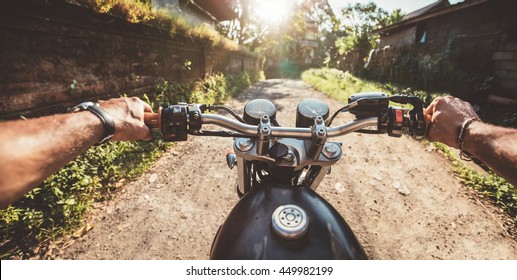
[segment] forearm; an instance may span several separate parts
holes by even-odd
[[[99,141],[103,134],[104,128],[101,120],[90,112],[85,111],[76,113],[59,115],[34,119],[0,123],[0,155],[2,155],[0,170],[0,207],[4,208],[38,185],[46,178],[57,171],[91,146]]]
[[[465,138],[464,144],[464,148],[474,156],[489,166],[499,175],[507,179],[512,185],[517,186],[517,174],[516,170],[517,164],[517,130],[513,129],[495,126],[479,122],[475,122],[470,125]]]

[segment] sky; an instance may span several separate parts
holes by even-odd
[[[412,12],[437,1],[438,0],[328,0],[334,11],[336,11],[345,6],[349,3],[358,3],[356,2],[363,3],[374,2],[380,7],[388,11],[391,11],[400,8],[405,14]],[[458,2],[463,2],[459,0],[449,0],[450,4],[454,4]]]

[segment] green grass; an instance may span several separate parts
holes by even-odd
[[[83,154],[46,180],[19,201],[4,210],[0,210],[0,259],[17,258],[25,259],[38,254],[34,250],[39,249],[38,255],[45,252],[45,244],[60,237],[72,234],[84,223],[84,217],[96,202],[100,202],[111,199],[116,192],[121,181],[130,180],[139,176],[149,168],[155,160],[161,156],[172,145],[162,141],[156,131],[154,141],[109,142],[100,146],[91,147]],[[250,74],[245,72],[237,75],[231,76],[216,74],[194,83],[165,82],[156,86],[155,90],[142,98],[155,108],[163,104],[176,103],[180,101],[206,103],[221,103],[236,95],[255,81],[264,77],[262,72]]]
[[[93,206],[94,202],[110,199],[116,190],[116,183],[123,179],[132,179],[143,173],[170,145],[155,137],[155,140],[148,142],[141,141],[125,142],[110,142],[100,146],[94,146],[62,169],[44,181],[44,183],[34,189],[21,200],[4,210],[0,211],[0,235],[2,240],[0,254],[1,259],[12,257],[25,258],[32,254],[32,248],[43,242],[54,239],[60,236],[72,233],[82,222],[83,215]]]
[[[344,72],[340,70],[328,68],[322,68],[320,69],[310,69],[303,72],[301,76],[302,80],[316,89],[328,95],[333,98],[346,103],[348,99],[348,97],[356,93],[362,92],[373,91],[381,92],[386,91],[376,83],[367,81],[359,78],[353,75],[348,72]]]
[[[427,106],[438,96],[451,95],[446,93],[433,93],[407,88],[403,88],[393,84],[380,84],[362,79],[336,69],[323,68],[321,69],[311,69],[302,73],[302,78],[305,82],[333,98],[334,98],[346,103],[349,96],[354,93],[368,91],[378,91],[385,92],[389,94],[402,94],[415,95],[421,98]],[[462,182],[466,186],[478,192],[491,199],[517,223],[517,189],[505,180],[491,172],[485,175],[473,170],[459,160],[450,151],[446,145],[438,143],[431,143],[438,149],[443,152],[453,165],[453,172]]]
[[[470,168],[457,158],[446,145],[436,142],[430,143],[439,150],[449,159],[453,166],[453,173],[468,187],[477,191],[490,199],[503,210],[513,219],[514,223],[517,223],[517,189],[504,179],[496,175],[490,170],[487,175],[482,174]]]
[[[310,69],[302,73],[302,80],[316,89],[342,102],[347,102],[350,95],[361,92],[373,91],[382,92],[392,95],[397,94],[419,96],[423,101],[426,106],[430,104],[432,100],[440,96],[449,95],[446,93],[432,92],[432,93],[416,89],[401,87],[397,85],[393,84],[380,83],[363,79],[348,72],[344,72],[338,69],[326,68],[321,68],[319,69]]]

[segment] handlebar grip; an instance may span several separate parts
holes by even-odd
[[[155,128],[160,128],[160,113],[144,113],[144,122],[148,127],[152,129]]]
[[[431,123],[432,119],[432,115],[427,113],[426,112],[424,109],[424,118],[427,126],[428,124],[428,127]]]

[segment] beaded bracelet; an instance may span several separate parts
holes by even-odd
[[[471,117],[471,118],[465,120],[462,125],[459,131],[458,135],[457,142],[460,152],[460,158],[468,161],[472,160],[472,156],[469,152],[465,151],[463,147],[464,143],[465,132],[468,127],[471,123],[475,121],[479,121],[479,118],[475,117]]]

